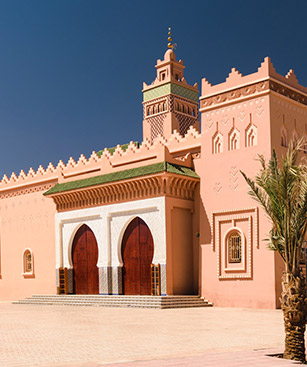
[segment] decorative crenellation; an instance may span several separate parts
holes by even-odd
[[[135,200],[151,197],[168,195],[167,196],[179,197],[188,200],[193,200],[194,190],[199,181],[199,179],[184,176],[180,176],[167,173],[157,174],[158,175],[147,176],[127,181],[112,182],[111,184],[106,184],[94,186],[83,189],[54,194],[52,196],[59,212],[89,207],[98,206],[119,202]]]
[[[245,86],[229,91],[224,92],[219,94],[203,98],[200,104],[200,112],[204,112],[209,109],[218,105],[225,104],[229,103],[241,98],[263,94],[263,92],[267,92],[272,91],[279,94],[284,96],[304,105],[307,105],[307,97],[305,94],[301,93],[272,80],[266,80],[249,85]]]
[[[127,166],[132,163],[145,161],[148,165],[148,160],[157,157],[157,151],[164,152],[163,147],[167,148],[171,157],[173,155],[179,158],[179,152],[196,149],[200,150],[201,140],[201,135],[192,125],[183,137],[175,130],[168,140],[158,134],[150,142],[147,138],[139,146],[134,142],[130,142],[125,150],[119,145],[112,151],[106,148],[100,152],[93,151],[88,159],[82,153],[77,161],[71,157],[66,164],[61,159],[55,167],[51,162],[45,169],[40,165],[36,172],[32,167],[27,173],[22,169],[18,176],[13,172],[10,177],[5,174],[0,182],[0,197],[5,198],[40,191],[47,190],[57,182],[71,177],[74,179],[83,178],[85,174],[97,175],[121,170],[123,165]]]

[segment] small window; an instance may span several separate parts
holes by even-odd
[[[27,252],[25,260],[25,273],[28,273],[32,272],[32,256],[30,252]]]
[[[33,274],[33,255],[30,249],[26,249],[23,254],[23,275],[26,276],[32,276]]]
[[[175,78],[178,82],[179,79],[179,76],[176,72],[175,77]]]
[[[234,232],[228,237],[228,259],[229,263],[241,263],[241,257],[242,241],[241,236],[238,231]]]

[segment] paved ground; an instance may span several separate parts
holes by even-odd
[[[258,310],[219,308],[199,308],[162,310],[89,307],[13,305],[0,302],[0,367],[99,367],[103,366],[122,367],[152,367],[173,366],[212,367],[281,366],[288,367],[297,365],[292,362],[268,356],[266,355],[283,352],[283,329],[282,314],[280,310]]]

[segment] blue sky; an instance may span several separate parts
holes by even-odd
[[[307,2],[303,0],[213,1],[178,0],[174,1],[62,0],[0,0],[0,120],[1,126],[0,143],[0,176],[32,167],[36,169],[41,163],[45,168],[51,160],[55,165],[61,158],[65,163],[72,155],[76,160],[82,152],[88,157],[92,151],[142,139],[142,82],[150,83],[154,79],[156,59],[162,58],[167,46],[167,28],[172,27],[173,39],[178,45],[176,54],[186,65],[185,74],[187,81],[192,84],[205,77],[213,84],[221,82],[226,78],[231,68],[235,67],[245,74],[256,71],[265,56],[270,56],[277,71],[282,74],[293,68],[301,84],[307,86],[306,37]]]

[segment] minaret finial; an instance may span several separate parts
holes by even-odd
[[[173,49],[173,46],[171,42],[172,42],[171,32],[171,28],[169,26],[168,31],[168,47],[169,49]]]

